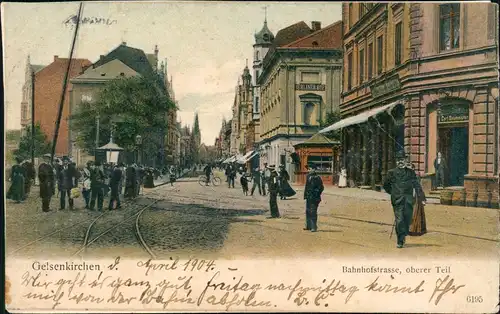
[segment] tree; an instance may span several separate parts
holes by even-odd
[[[77,133],[77,144],[89,152],[93,152],[96,147],[95,141],[97,132],[96,122],[99,115],[99,146],[105,145],[110,139],[111,128],[114,122],[113,140],[116,144],[129,151],[133,151],[136,145],[135,140],[137,135],[142,135],[142,151],[148,156],[157,156],[158,152],[162,148],[163,137],[162,133],[166,128],[166,114],[170,109],[175,109],[175,105],[164,88],[158,83],[162,80],[156,76],[150,77],[139,76],[128,78],[121,78],[108,82],[99,93],[95,101],[82,103],[75,114],[71,116],[72,129]]]
[[[332,112],[327,112],[326,117],[325,122],[321,123],[321,127],[324,128],[334,124],[335,123],[341,120],[341,116],[340,111],[336,111]],[[325,133],[325,136],[336,140],[340,140],[341,138],[341,131],[339,130],[334,130],[336,131],[332,131]]]
[[[31,126],[27,126],[26,130],[25,135],[20,138],[19,143],[18,149],[15,150],[13,154],[16,157],[22,158],[24,160],[31,158],[32,144],[32,137]],[[51,145],[46,136],[41,129],[40,124],[36,124],[35,127],[34,146],[35,144],[35,158],[51,152]]]

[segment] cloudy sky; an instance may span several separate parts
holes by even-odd
[[[248,58],[250,66],[253,54],[254,33],[262,28],[264,17],[264,7],[267,6],[268,26],[274,34],[280,29],[300,21],[310,25],[311,21],[321,21],[323,27],[341,19],[341,3],[301,2],[297,3],[249,2],[85,2],[82,17],[110,19],[112,25],[84,24],[80,28],[75,49],[75,58],[86,58],[93,62],[113,49],[123,41],[129,46],[142,49],[147,53],[153,53],[154,46],[158,44],[160,60],[168,58],[168,73],[173,76],[175,94],[180,106],[179,119],[184,124],[192,124],[195,112],[199,112],[202,141],[212,146],[223,117],[231,118],[231,109],[236,84]],[[6,124],[7,129],[20,129],[20,107],[26,60],[29,53],[33,64],[50,64],[55,55],[68,58],[73,32],[72,27],[64,23],[69,17],[77,13],[79,3],[2,3],[3,39]]]

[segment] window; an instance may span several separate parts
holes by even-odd
[[[446,4],[440,5],[440,50],[443,51],[458,48],[459,44],[460,16],[460,4],[456,3],[451,4]]]
[[[366,3],[366,7],[367,11],[371,10],[374,6],[374,4],[372,3]]]
[[[92,101],[92,97],[90,95],[84,94],[81,97],[81,101],[84,102],[90,102]]]
[[[319,72],[302,72],[301,75],[301,81],[307,83],[319,83],[320,81],[320,77]]]
[[[332,172],[332,164],[333,158],[332,154],[320,154],[322,155],[308,156],[307,159],[307,163],[309,164],[313,164],[317,166],[317,172]]]
[[[351,28],[353,23],[352,24],[353,20],[353,14],[352,16],[353,8],[352,3],[349,3],[348,14],[348,22],[349,28]]]
[[[377,39],[377,73],[378,75],[382,73],[383,67],[383,36],[379,36]]]
[[[259,97],[256,97],[255,102],[255,112],[259,112]]]
[[[364,50],[360,50],[359,53],[359,82],[360,84],[364,82],[364,65],[365,60],[364,55]]]
[[[351,52],[348,56],[348,60],[347,69],[348,73],[347,74],[347,86],[348,90],[351,90],[352,86],[352,65],[353,59],[352,54]]]
[[[314,110],[314,104],[310,103],[307,103],[304,108],[304,124],[309,125],[311,125],[313,112]]]
[[[258,61],[259,61],[259,57],[260,57],[259,51],[256,51],[255,54],[255,60]]]
[[[28,118],[27,115],[27,105],[25,105],[23,104],[21,108],[22,112],[22,119],[25,120]]]
[[[373,43],[370,43],[368,46],[368,56],[367,54],[368,60],[368,80],[370,80],[372,78],[373,74]]]
[[[366,11],[366,7],[364,3],[359,3],[359,19],[360,19],[365,15]]]
[[[402,24],[400,21],[395,27],[395,65],[400,65],[402,60]]]

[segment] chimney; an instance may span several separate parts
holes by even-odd
[[[321,29],[321,22],[317,21],[312,21],[312,28],[313,32],[317,31]]]
[[[104,59],[104,55],[100,55],[100,60],[103,60]]]
[[[58,55],[54,55],[54,62],[58,60],[59,59]]]

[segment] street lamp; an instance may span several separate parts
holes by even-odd
[[[107,162],[110,163],[114,163],[116,164],[118,162],[119,152],[124,150],[123,149],[113,142],[113,129],[111,129],[111,132],[110,139],[109,143],[103,146],[98,148],[98,150],[102,150],[106,151]]]

